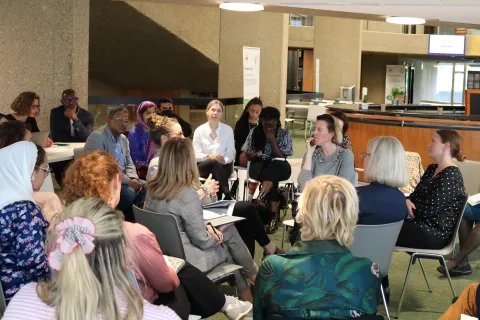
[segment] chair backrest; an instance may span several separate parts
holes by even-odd
[[[466,192],[471,195],[475,194],[480,193],[480,162],[476,161],[469,160],[465,160],[462,162],[455,161],[455,162],[462,174],[464,181]]]
[[[449,252],[447,253],[451,253],[453,250],[454,249],[457,236],[458,232],[463,216],[465,208],[467,204],[468,198],[468,194],[466,194],[463,200],[462,206],[461,207],[461,211],[458,216],[457,219],[455,226],[454,232],[451,240],[449,244],[446,248],[448,248]]]
[[[315,122],[317,117],[318,116],[326,113],[326,103],[320,103],[317,105],[310,105],[308,109],[307,118],[308,121]]]
[[[127,268],[126,271],[126,276],[128,280],[135,289],[139,292],[141,292],[138,282],[134,273],[131,269]]]
[[[85,152],[84,148],[74,148],[73,150],[74,154],[74,158],[75,160],[79,158],[80,157],[85,154]]]
[[[1,282],[0,284],[0,315],[3,315],[5,311],[6,307],[6,303],[4,295],[3,288],[1,286]]]
[[[176,219],[172,214],[164,213],[156,213],[138,208],[137,206],[133,205],[133,210],[136,222],[141,224],[148,228],[156,237],[159,245],[164,254],[175,257],[180,258],[185,260],[185,253],[178,226]]]
[[[404,221],[402,220],[394,223],[379,225],[357,225],[354,234],[354,239],[353,243],[349,248],[352,254],[358,257],[367,257],[379,266],[382,277],[387,275],[395,246],[398,236]]]

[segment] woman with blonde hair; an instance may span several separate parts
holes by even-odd
[[[219,187],[218,200],[224,194],[226,199],[232,199],[228,183],[228,179],[233,171],[233,165],[235,149],[234,142],[234,134],[231,127],[221,122],[224,111],[224,107],[220,100],[213,100],[206,106],[206,113],[208,121],[195,130],[193,138],[193,146],[200,176],[206,179],[211,173],[214,180],[219,181]]]
[[[302,319],[313,318],[321,319],[358,317],[362,315],[375,315],[379,296],[379,268],[367,258],[359,258],[352,255],[346,246],[353,242],[353,235],[358,216],[358,199],[355,188],[346,179],[327,175],[314,178],[307,184],[299,200],[299,209],[295,220],[301,224],[302,238],[287,254],[267,257],[260,268],[255,285],[254,319],[259,320],[265,319],[272,315],[278,315],[288,318]]]
[[[352,151],[344,149],[339,146],[343,140],[342,129],[338,119],[328,114],[317,116],[314,135],[313,133],[313,137],[308,139],[306,143],[306,152],[303,158],[300,175],[298,177],[298,182],[301,186],[305,186],[308,181],[315,177],[323,175],[335,175],[346,179],[356,186],[357,184],[357,176],[354,169],[354,157]]]
[[[86,320],[101,319],[106,320],[129,319],[180,319],[172,310],[164,306],[154,306],[147,303],[129,282],[125,274],[126,263],[124,249],[126,245],[122,223],[117,213],[101,199],[86,198],[77,200],[65,208],[59,218],[59,222],[52,233],[50,240],[56,247],[48,256],[49,264],[53,271],[51,281],[38,283],[32,282],[22,288],[12,300],[5,313],[3,319],[34,319],[41,315],[43,319],[53,319],[72,320],[81,318]]]
[[[187,319],[190,314],[200,315],[204,318],[209,317],[219,312],[223,312],[231,320],[235,320],[241,315],[249,312],[251,305],[230,296],[223,295],[213,283],[199,270],[187,263],[178,273],[168,265],[154,234],[141,224],[123,221],[125,236],[131,250],[128,256],[127,263],[132,269],[137,279],[142,295],[147,301],[156,305],[162,304],[171,308],[183,319]],[[71,203],[82,197],[100,198],[114,209],[119,201],[119,193],[121,174],[118,164],[112,156],[104,152],[97,151],[83,156],[76,160],[68,169],[66,173],[67,180],[63,194],[67,204]]]
[[[399,140],[394,137],[388,136],[380,136],[372,139],[368,142],[367,151],[361,153],[365,172],[365,178],[371,183],[366,186],[358,187],[357,190],[360,201],[360,207],[358,224],[369,225],[385,224],[400,221],[406,218],[408,213],[404,194],[398,189],[408,185],[408,167],[405,155],[405,151]]]
[[[145,204],[150,211],[162,213],[169,213],[175,216],[178,224],[187,261],[202,271],[207,272],[224,262],[234,263],[244,267],[239,271],[234,271],[239,297],[246,301],[253,301],[247,280],[254,283],[257,270],[248,250],[234,226],[228,225],[217,228],[204,223],[202,205],[197,190],[200,186],[198,170],[192,145],[190,141],[177,137],[172,137],[163,144],[160,153],[157,174],[148,183],[148,190]]]

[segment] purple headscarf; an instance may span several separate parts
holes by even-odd
[[[144,130],[148,130],[149,129],[148,125],[144,122],[143,117],[143,113],[148,109],[152,107],[156,107],[155,103],[154,103],[150,101],[145,101],[141,103],[137,109],[136,113],[138,122],[142,127]]]

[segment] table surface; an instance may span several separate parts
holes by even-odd
[[[85,144],[86,143],[64,143],[58,142],[52,147],[45,148],[47,155],[49,163],[52,163],[61,161],[72,160],[74,159],[74,149],[83,149]],[[61,143],[61,146],[56,145]]]

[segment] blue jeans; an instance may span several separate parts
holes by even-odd
[[[136,203],[143,203],[145,199],[146,193],[146,181],[142,180],[138,180],[144,185],[142,190],[138,195],[133,188],[129,187],[127,183],[122,183],[121,187],[120,198],[119,204],[117,205],[117,209],[123,212],[126,221],[133,222],[135,221],[133,212],[132,205]]]
[[[463,217],[464,218],[471,221],[480,221],[480,204],[473,206],[468,203],[466,205]]]

